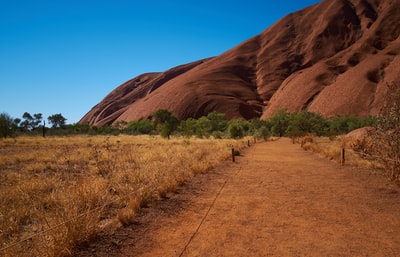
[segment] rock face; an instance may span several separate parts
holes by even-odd
[[[241,117],[248,119],[255,117],[267,118],[280,108],[286,108],[290,111],[299,111],[305,109],[327,116],[353,114],[360,116],[377,115],[383,103],[388,84],[400,85],[400,0],[326,0],[321,3],[288,15],[263,32],[219,56],[179,66],[163,72],[142,74],[116,88],[82,118],[80,122],[98,126],[109,125],[116,121],[123,120],[127,121],[150,117],[154,111],[163,108],[167,109],[181,119],[200,117],[214,111],[225,113],[227,118]]]

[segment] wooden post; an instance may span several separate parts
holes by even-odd
[[[250,140],[248,140],[248,147],[250,147]]]
[[[45,136],[45,129],[46,127],[45,126],[46,124],[44,120],[43,122],[42,135],[44,138]]]
[[[232,148],[232,162],[235,162],[235,151],[233,147]]]
[[[341,151],[341,165],[344,166],[345,164],[345,148],[342,148]]]

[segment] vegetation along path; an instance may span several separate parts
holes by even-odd
[[[119,228],[112,233],[100,235],[91,241],[78,247],[76,256],[325,256],[400,256],[400,191],[398,187],[386,181],[380,173],[340,165],[301,149],[299,145],[293,145],[288,138],[275,141],[256,144],[244,151],[235,163],[226,162],[208,173],[196,177],[167,199],[159,201],[139,213],[134,224]]]

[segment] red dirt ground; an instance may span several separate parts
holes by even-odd
[[[196,177],[167,199],[159,201],[139,213],[134,224],[120,228],[110,234],[103,233],[91,241],[79,246],[74,256],[255,256],[400,256],[400,188],[390,183],[378,172],[351,167],[344,167],[309,152],[303,151],[299,145],[293,145],[287,138],[276,141],[256,144],[242,153],[235,163],[226,162],[208,173]]]

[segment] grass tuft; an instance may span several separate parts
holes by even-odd
[[[302,147],[305,150],[314,152],[325,158],[327,158],[337,163],[341,163],[341,149],[345,147],[345,164],[347,165],[361,167],[371,169],[380,169],[381,167],[376,161],[372,159],[368,160],[364,158],[359,154],[353,150],[354,146],[353,147],[354,142],[350,139],[343,136],[334,137],[312,137],[312,139],[303,140]]]

